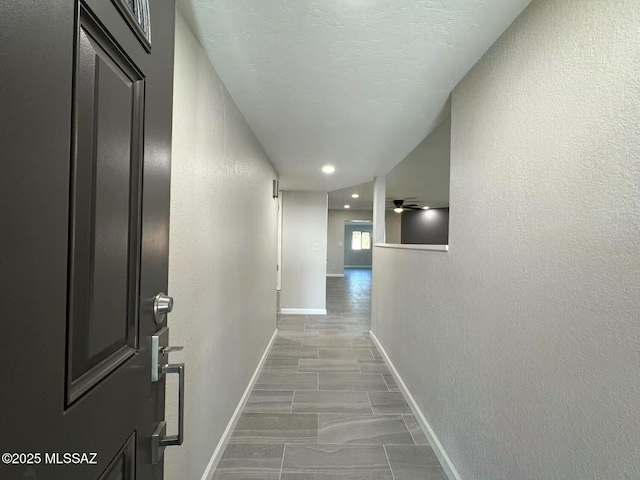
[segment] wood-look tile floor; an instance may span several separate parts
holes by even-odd
[[[214,480],[445,480],[446,476],[377,349],[369,337],[370,319],[371,271],[347,269],[344,278],[327,278],[327,316],[278,315],[278,335],[215,473]]]

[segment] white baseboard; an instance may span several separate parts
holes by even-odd
[[[327,309],[309,309],[287,308],[281,308],[281,314],[286,315],[327,315]]]
[[[327,277],[343,277],[346,275],[342,274],[326,274]]]
[[[384,359],[401,391],[405,397],[419,425],[423,431],[441,464],[449,480],[461,480],[461,478],[427,420],[396,369],[386,352],[373,332],[370,332],[370,336]]]
[[[243,410],[247,402],[264,364],[271,348],[277,336],[278,330],[276,329],[267,346],[253,375],[250,380],[248,385],[237,406],[223,434],[215,449],[209,462],[200,480],[212,480],[217,467]]]

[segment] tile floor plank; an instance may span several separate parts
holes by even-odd
[[[359,367],[362,373],[368,373],[391,374],[388,368],[383,360],[358,360]]]
[[[368,400],[366,392],[336,391],[300,391],[296,393],[292,409],[292,413],[339,413],[368,414],[372,413],[371,407]]]
[[[304,329],[306,320],[303,318],[281,318],[277,323],[278,330],[287,331],[303,331]]]
[[[280,475],[282,462],[284,451],[284,445],[273,445],[269,444],[257,445],[230,444],[227,447],[216,470],[213,480],[278,480]]]
[[[243,413],[266,413],[270,412],[279,413],[290,413],[292,406],[294,393],[293,390],[289,391],[281,390],[256,390],[254,389],[251,394],[243,411]]]
[[[389,461],[395,480],[447,480],[447,477],[431,447],[418,445],[387,445],[385,447]]]
[[[374,414],[410,414],[411,410],[401,392],[370,392],[368,394],[372,409]]]
[[[373,342],[370,338],[363,336],[359,338],[355,338],[351,340],[351,346],[354,347],[371,347],[375,346]]]
[[[340,373],[326,372],[319,372],[319,390],[344,390],[367,391],[373,392],[380,391],[388,391],[388,388],[381,374]]]
[[[302,373],[280,372],[262,372],[259,377],[254,388],[256,390],[318,390],[318,373]]]
[[[318,443],[318,417],[314,414],[288,414],[266,413],[243,413],[230,439],[230,444],[274,444],[297,443]]]
[[[373,356],[369,348],[318,348],[318,358],[337,358],[360,359],[366,359],[373,360]]]
[[[293,338],[279,335],[273,342],[273,346],[292,346],[301,347],[303,343],[303,338]]]
[[[413,414],[409,415],[402,415],[406,425],[414,440],[415,444],[420,445],[430,445],[424,433],[418,423],[414,415]]]
[[[377,446],[295,445],[287,445],[283,461],[282,480],[393,480],[391,472],[383,447]]]
[[[298,370],[300,372],[331,372],[354,373],[360,373],[360,369],[358,363],[355,359],[300,359]]]
[[[398,392],[400,391],[398,386],[392,374],[383,374],[383,377],[389,389],[389,391]]]
[[[319,335],[318,337],[305,339],[303,341],[302,346],[309,347],[351,347],[351,340],[349,336],[339,335]]]
[[[269,352],[268,359],[283,358],[318,358],[318,348],[308,347],[298,347],[292,346],[274,345]]]
[[[263,367],[262,373],[269,372],[289,372],[294,373],[298,371],[298,367],[299,361],[297,358],[267,358]]]
[[[408,444],[413,445],[413,440],[401,416],[397,415],[361,415],[339,414],[319,414],[318,440],[320,444],[356,444],[371,445],[394,444]]]

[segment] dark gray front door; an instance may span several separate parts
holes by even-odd
[[[161,480],[163,461],[152,464],[151,435],[164,417],[164,381],[151,382],[151,336],[162,327],[153,321],[153,297],[167,289],[174,9],[171,0],[97,0],[49,0],[45,1],[1,0],[0,7],[0,293],[2,309],[0,352],[0,479],[85,480]]]

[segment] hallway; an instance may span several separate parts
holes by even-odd
[[[412,480],[640,480],[640,52],[640,0],[593,1],[577,0],[60,0],[35,2],[0,0],[2,123],[0,174],[0,280],[4,313],[0,407],[0,480]]]
[[[256,384],[216,471],[214,479],[300,479],[445,480],[445,475],[378,351],[369,337],[370,318],[371,270],[346,269],[344,278],[327,278],[327,300],[328,316],[278,315],[278,334]]]

